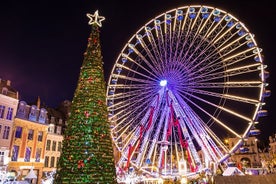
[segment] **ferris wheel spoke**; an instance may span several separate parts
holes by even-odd
[[[219,71],[217,72],[213,71],[209,71],[204,74],[204,73],[201,75],[194,75],[194,77],[189,79],[191,81],[203,82],[206,81],[217,79],[222,79],[226,77],[236,76],[241,75],[245,76],[246,75],[250,75],[251,73],[258,72],[260,71],[259,67],[262,66],[258,63],[254,64],[251,64],[240,67],[237,67],[225,70],[226,71]],[[214,69],[215,70],[219,69],[218,68],[218,67]]]
[[[207,66],[211,66],[215,64],[218,65],[222,65],[219,63],[218,62],[221,56],[219,58],[216,50],[211,42],[210,44],[210,42],[206,44],[206,42],[202,41],[200,47],[197,47],[193,52],[193,59],[190,59],[190,61],[186,60],[187,64],[188,63],[186,67],[187,67],[189,71],[193,71],[197,70],[196,67],[197,69],[200,65],[200,71],[203,65],[205,69]],[[200,48],[202,50],[197,50]]]
[[[249,104],[256,105],[260,103],[260,101],[252,98],[248,98],[236,95],[227,94],[223,94],[216,92],[212,92],[204,90],[196,89],[186,89],[186,91],[194,93],[206,95],[207,97],[205,98],[208,98],[208,96],[216,97],[218,98],[240,102]]]
[[[157,30],[159,29],[156,29],[156,36],[157,38],[155,40],[154,34],[150,31],[152,30],[151,28],[147,26],[145,29],[149,44],[148,45],[146,44],[143,45],[146,49],[148,55],[154,63],[155,65],[156,63],[155,67],[157,67],[161,72],[163,66],[158,64],[160,62],[164,62],[164,53],[161,51],[164,49],[164,45],[163,37],[158,35],[162,35],[162,32],[158,31]]]
[[[246,73],[250,73],[259,72],[261,69],[261,64],[259,63],[252,64],[250,63],[246,65],[242,66],[236,66],[229,69],[224,70],[226,71],[221,71],[224,67],[228,67],[239,62],[247,58],[242,58],[244,59],[238,59],[240,60],[233,59],[227,62],[226,64],[222,65],[214,63],[214,65],[209,65],[207,69],[206,67],[208,66],[202,67],[202,68],[198,70],[194,70],[194,72],[192,73],[190,73],[191,79],[202,78],[204,78],[204,76],[214,75],[219,76],[230,76],[241,75]]]
[[[183,98],[188,102],[195,106],[196,107],[211,118],[212,120],[220,125],[228,131],[237,137],[242,137],[239,134],[226,125],[221,121],[215,117],[207,111],[203,109],[203,108],[184,96],[181,99],[181,97],[179,98],[178,96],[178,100],[183,103],[184,103],[183,100],[180,100]],[[209,102],[205,100],[203,100],[207,103],[205,104],[209,104]],[[248,118],[244,117],[243,119],[249,120]],[[214,103],[213,106],[215,106]]]
[[[127,54],[122,53],[121,56],[122,64],[119,65],[125,65],[127,64],[133,66],[131,67],[135,67],[133,65],[137,66],[139,68],[145,72],[146,72],[150,75],[156,77],[155,73],[158,72],[155,69],[155,67],[152,67],[152,66],[148,60],[144,57],[142,59],[143,62],[147,64],[146,65],[145,67],[139,63],[141,63],[141,61],[135,61],[137,60],[130,58],[132,57]],[[129,69],[129,67],[124,67],[127,69]]]
[[[144,73],[139,72],[136,70],[134,70],[130,68],[120,64],[117,64],[117,67],[119,67],[125,71],[130,72],[134,74],[150,80],[152,80],[152,78],[153,77],[158,77],[151,71],[150,71],[144,67],[137,63],[135,63],[143,72]],[[122,74],[113,74],[112,77],[118,79],[118,78],[122,78],[125,77],[120,75]],[[153,76],[151,77],[149,76]]]
[[[242,88],[246,87],[251,88],[257,88],[259,87],[264,83],[260,81],[233,81],[229,82],[222,83],[222,82],[204,83],[189,83],[189,85],[188,86],[192,88],[222,88],[220,89],[227,88]]]
[[[208,9],[207,7],[203,7],[203,6],[197,11],[199,12],[197,18],[200,23],[196,23],[198,24],[197,26],[197,30],[195,31],[195,35],[201,35],[202,32],[201,32],[204,28],[206,29],[208,28],[207,24],[210,20],[210,16],[211,17],[209,13],[208,14]]]
[[[217,143],[219,148],[220,148],[225,152],[223,153],[228,153],[230,152],[227,146],[228,145],[226,145],[220,140],[222,139],[217,136],[216,135],[203,121],[201,124],[203,126],[204,126],[205,131],[209,133],[207,134],[210,135],[213,139],[211,140],[213,140]]]
[[[210,146],[203,136],[203,130],[199,128],[200,127],[195,125],[198,123],[198,119],[197,118],[195,119],[191,117],[196,117],[192,115],[192,111],[187,112],[189,111],[185,110],[189,108],[190,107],[186,104],[184,104],[186,108],[181,108],[181,106],[179,106],[179,102],[176,99],[171,92],[169,94],[172,99],[174,102],[173,104],[174,108],[177,112],[176,114],[182,115],[184,121],[183,121],[181,125],[184,126],[185,123],[189,129],[191,132],[191,133],[197,142],[203,149],[206,148],[208,149],[209,153],[209,155],[211,155],[213,160],[216,161],[218,160],[211,149]],[[192,154],[195,159],[196,163],[200,164],[201,162],[197,153],[193,145],[188,145],[191,146],[191,150]],[[181,118],[180,121],[181,123]]]
[[[164,60],[166,62],[162,62],[166,65],[169,62],[167,61],[171,61],[172,48],[171,31],[172,28],[171,27],[172,24],[171,23],[169,24],[164,24],[164,32],[162,37],[164,37],[164,45],[165,49],[163,50],[164,52],[165,57]],[[166,17],[167,21],[171,21],[171,15],[167,14]]]
[[[147,154],[146,158],[149,159],[153,157],[152,155],[154,150],[156,147],[158,143],[158,136],[160,133],[162,125],[165,120],[165,118],[168,119],[167,114],[168,116],[168,107],[165,106],[164,110],[159,109],[162,113],[160,120],[161,121],[156,121],[157,127],[156,126],[156,131],[152,133],[154,134],[151,144],[151,146]],[[143,140],[146,141],[148,140]]]
[[[230,47],[230,48],[232,51],[237,49],[243,45],[243,44],[240,43],[240,40],[246,36],[246,34],[240,35],[239,36],[240,31],[238,27],[237,30],[237,31],[229,36],[227,39],[223,39],[223,43],[220,44],[222,45],[217,46],[217,50],[218,48],[221,53],[222,53],[223,50]],[[206,52],[206,50],[212,48],[213,44],[219,40],[213,41],[215,40],[211,40],[205,48],[205,49],[200,52],[202,53],[199,53],[198,57],[193,60],[193,62],[200,56]],[[228,39],[229,41],[230,39],[237,34],[238,39],[237,37],[236,40],[232,41],[233,42],[228,43]],[[213,49],[213,51],[209,53],[210,56],[216,53],[216,50]],[[221,37],[226,35],[224,34],[220,37],[220,39],[224,38],[223,37]],[[225,47],[222,49],[219,48],[223,46]],[[225,44],[227,45],[224,46],[224,43]],[[222,55],[226,55],[225,53]],[[239,24],[238,22],[237,26]],[[229,28],[228,31],[230,30]],[[233,25],[232,27],[234,27]],[[247,40],[246,42],[248,42]],[[201,46],[200,44],[199,46]]]
[[[141,85],[144,85],[152,83],[152,82],[146,79],[142,79],[131,77],[126,76],[122,75],[113,75],[117,78],[122,79],[126,81],[128,81],[132,83],[135,83],[136,82]],[[152,78],[150,78],[147,76],[145,77],[152,80]],[[143,74],[139,75],[144,77],[144,76]],[[137,72],[136,74],[138,74]]]
[[[186,58],[188,64],[190,61],[190,60],[195,52],[198,50],[203,42],[202,43],[201,37],[198,33],[200,28],[201,23],[202,25],[203,19],[198,24],[197,21],[199,18],[199,13],[194,19],[193,23],[191,27],[191,29],[195,28],[195,30],[192,30],[193,34],[190,34],[189,37],[191,36],[191,39],[189,43],[188,49],[186,49],[186,55],[185,53],[184,58]],[[188,58],[187,55],[188,57],[188,52],[189,53],[190,53]],[[194,51],[191,50],[194,49]],[[195,44],[196,43],[198,44]]]
[[[236,112],[227,108],[225,108],[222,106],[220,106],[211,102],[209,102],[209,101],[194,95],[191,94],[189,95],[195,99],[199,100],[205,103],[206,104],[210,105],[218,109],[223,110],[223,111],[235,116],[240,118],[248,122],[251,122],[251,119],[238,113],[239,112]]]
[[[219,42],[220,42],[219,45],[223,46],[226,43],[230,40],[231,40],[231,38],[235,35],[230,31],[232,31],[237,23],[232,23],[230,27],[229,24],[225,24],[225,25],[219,32],[215,38],[214,40],[213,38],[213,44],[217,44]],[[225,20],[228,15],[227,15],[224,18]]]
[[[160,70],[161,68],[160,72],[164,71],[166,67],[167,62],[168,64],[167,53],[167,49],[163,39],[162,39],[158,37],[157,41],[158,43],[158,48],[160,51],[160,58],[158,58],[159,63],[158,61],[157,66],[159,66]],[[160,33],[162,36],[163,38],[163,35],[164,34]]]
[[[123,109],[126,107],[124,106],[129,106],[130,104],[130,108],[134,108],[131,106],[135,106],[135,104],[140,104],[142,103],[144,105],[143,103],[147,103],[151,101],[155,94],[153,94],[150,96],[146,97],[142,97],[138,98],[137,95],[139,95],[140,90],[136,91],[134,92],[136,93],[131,93],[133,94],[127,96],[127,97],[129,101],[125,102],[119,102],[115,104],[114,103],[111,107],[110,105],[109,108],[115,110],[119,109]],[[113,98],[116,100],[122,98],[117,96],[117,98]],[[143,93],[144,92],[140,93],[143,94]],[[132,103],[135,102],[137,103]],[[123,106],[125,107],[122,107]]]
[[[181,47],[182,40],[178,38],[180,38],[184,36],[184,33],[181,28],[183,24],[185,24],[186,21],[183,15],[183,10],[180,10],[176,9],[175,12],[176,19],[174,19],[173,31],[172,36],[172,44],[174,44],[175,45],[174,50],[171,54],[173,55],[171,61],[177,61],[177,58],[179,54],[179,49],[180,51]]]
[[[229,56],[224,58],[222,61],[222,62],[226,62],[225,63],[229,61],[232,63],[234,58],[234,61],[238,59],[239,62],[241,58],[251,57],[256,55],[253,51],[256,49],[254,48],[250,48],[248,49],[235,54]]]
[[[251,54],[249,51],[252,51],[252,49],[250,50],[248,50],[243,53],[239,55],[229,56],[229,57],[224,59],[225,63],[223,65],[219,63],[217,63],[219,58],[211,60],[213,61],[207,63],[209,64],[204,67],[202,67],[198,70],[196,70],[196,67],[208,60],[211,56],[210,55],[201,61],[201,62],[189,69],[191,71],[193,71],[193,73],[191,73],[191,75],[196,76],[199,74],[204,73],[203,71],[204,71],[209,68],[212,70],[207,70],[207,72],[214,71],[218,70],[217,71],[221,70],[225,67],[231,66],[232,65],[241,61],[243,61],[248,58],[255,56],[255,54]],[[249,52],[250,53],[246,56],[246,54]],[[207,75],[208,73],[204,74]],[[245,67],[247,66],[242,66]]]
[[[219,46],[217,48],[219,52],[227,53],[232,52],[241,48],[243,48],[244,45],[248,43],[249,42],[245,39],[245,35],[241,36],[238,35],[239,31],[238,29],[233,35],[226,40]],[[232,38],[234,37],[233,36],[236,36],[236,38]],[[230,40],[233,39],[235,40]]]
[[[189,108],[185,109],[184,110],[188,111],[191,116],[191,118],[193,121],[194,122],[193,125],[197,131],[199,135],[203,135],[199,137],[202,138],[205,145],[208,149],[213,158],[218,159],[223,155],[220,149],[219,150],[219,146],[216,145],[215,142],[219,142],[220,144],[220,148],[224,149],[225,151],[225,145],[222,146],[222,142],[218,140],[217,140],[214,142],[211,138],[210,136],[212,132],[207,126],[203,126],[204,124],[202,120],[199,116],[197,116],[195,112],[187,105],[188,107]],[[213,136],[211,137],[217,139],[215,138],[217,137]],[[207,131],[208,130],[210,131]]]
[[[107,105],[109,109],[111,109],[121,102],[115,103],[113,102],[115,101],[119,101],[123,99],[133,99],[139,95],[143,97],[143,96],[147,96],[148,95],[148,91],[147,91],[140,89],[138,90],[136,90],[128,91],[124,93],[118,93],[114,95],[110,96],[107,97],[108,105]],[[152,93],[152,96],[154,96],[154,93]]]
[[[159,58],[153,58],[152,55],[148,49],[146,49],[147,53],[148,55],[149,53],[149,58],[147,58],[139,51],[141,50],[136,49],[133,44],[129,44],[129,47],[136,53],[135,57],[137,57],[141,59],[139,62],[139,63],[134,61],[133,59],[131,60],[135,65],[140,66],[138,67],[144,70],[142,71],[148,71],[146,72],[152,75],[154,75],[154,73],[158,73],[158,70],[156,70],[157,68],[155,67],[157,63],[157,61],[155,61]],[[146,63],[147,68],[150,68],[148,69],[147,69],[140,64],[141,63]],[[134,70],[131,72],[135,72],[135,70]],[[143,75],[142,73],[141,75]],[[160,72],[160,69],[159,70]]]
[[[112,117],[109,118],[113,118],[113,117],[118,121],[120,121],[122,122],[117,124],[120,125],[121,123],[125,123],[126,122],[128,125],[128,123],[132,123],[136,121],[137,119],[136,117],[132,119],[127,118],[125,118],[130,116],[132,111],[137,109],[138,110],[137,113],[138,111],[137,117],[139,117],[139,114],[144,114],[142,113],[146,111],[145,110],[141,110],[145,108],[142,108],[148,103],[144,102],[146,103],[143,103],[138,106],[136,104],[136,106],[132,104],[129,104],[129,105],[125,111],[125,109],[119,110],[121,111],[116,110],[116,114],[115,112]],[[122,121],[124,119],[125,121]]]
[[[148,89],[152,89],[149,84],[117,84],[115,85],[111,84],[110,87],[114,87],[115,88],[116,86],[116,89],[124,89],[135,90]],[[109,91],[110,93],[110,90]]]
[[[212,29],[211,29],[214,25],[215,21],[211,20],[212,16],[212,12],[209,12],[209,8],[205,6],[203,6],[203,8],[202,6],[200,10],[202,17],[202,19],[205,19],[205,21],[203,25],[201,26],[199,31],[198,34],[203,35],[204,38],[209,31],[210,33]]]
[[[122,132],[125,134],[125,132],[128,133],[128,137],[132,137],[131,138],[127,138],[127,137],[123,140],[123,142],[126,142],[124,148],[121,150],[125,153],[123,154],[126,158],[127,153],[130,152],[129,155],[128,159],[131,159],[134,154],[134,152],[139,145],[139,134],[141,130],[137,128],[126,132],[127,131]],[[150,114],[150,109],[149,111],[148,109],[147,114],[142,120],[140,123],[141,126],[145,126],[147,120]]]

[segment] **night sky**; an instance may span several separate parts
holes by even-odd
[[[255,34],[255,39],[260,47],[263,49],[264,58],[270,72],[270,76],[268,80],[272,95],[266,99],[267,104],[265,107],[269,110],[268,117],[261,118],[259,127],[263,132],[261,136],[266,138],[276,132],[275,111],[275,103],[273,78],[275,78],[273,72],[276,68],[275,45],[276,41],[275,36],[276,32],[275,25],[276,11],[272,1],[266,0],[259,1],[235,0],[200,1],[186,0],[133,0],[129,1],[99,0],[32,0],[22,1],[10,0],[1,3],[0,10],[0,78],[7,80],[11,80],[12,87],[19,91],[20,99],[30,103],[35,102],[39,95],[43,104],[51,107],[55,107],[64,100],[72,100],[73,95],[76,87],[80,69],[83,59],[83,54],[87,45],[87,39],[91,30],[88,24],[89,20],[85,13],[93,14],[98,9],[100,15],[106,18],[101,29],[101,42],[106,80],[108,80],[109,74],[121,50],[133,34],[151,19],[160,14],[177,7],[198,4],[211,6],[220,8],[233,15],[246,25],[250,32]]]

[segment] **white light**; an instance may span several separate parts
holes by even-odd
[[[158,179],[158,184],[163,184],[163,179],[161,178]]]
[[[181,180],[181,184],[187,184],[187,178],[185,177],[184,176]]]
[[[167,84],[167,80],[161,80],[160,82],[160,86],[166,86]]]

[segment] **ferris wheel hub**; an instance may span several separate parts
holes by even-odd
[[[167,85],[167,80],[161,80],[159,84],[161,84],[159,85],[163,87]]]

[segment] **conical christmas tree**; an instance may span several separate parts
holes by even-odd
[[[68,120],[68,125],[65,132],[61,156],[58,163],[57,172],[55,178],[54,183],[59,184],[71,184],[75,183],[82,184],[112,184],[116,183],[116,176],[112,143],[107,116],[106,95],[106,88],[104,76],[99,31],[99,27],[101,27],[101,22],[105,18],[98,15],[98,11],[96,11],[94,15],[88,14],[87,15],[90,19],[89,23],[92,28],[91,33],[88,39],[88,44],[81,69],[77,87],[75,91],[72,103],[71,112],[70,116]]]

